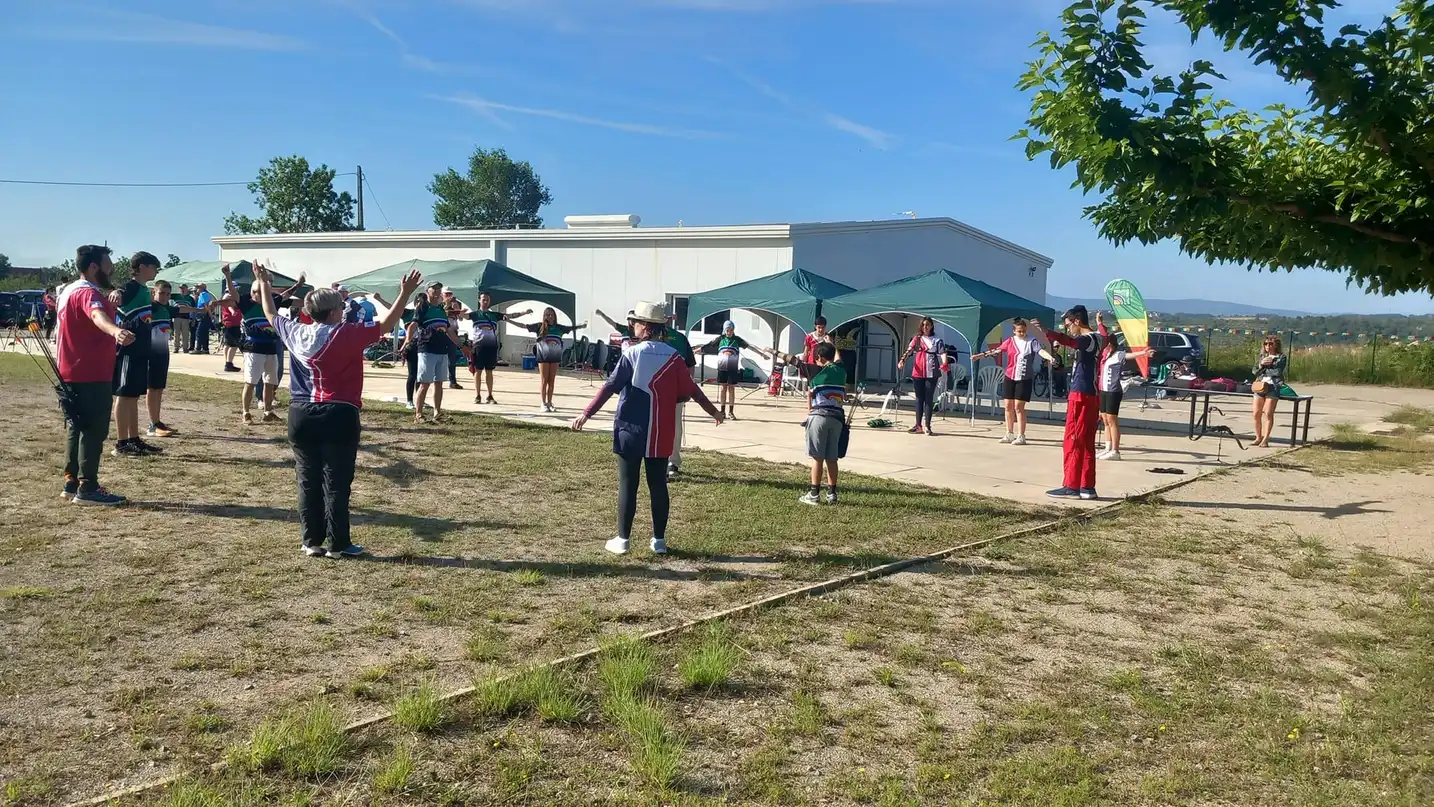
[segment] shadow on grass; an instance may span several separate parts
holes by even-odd
[[[518,526],[505,522],[474,520],[456,521],[449,519],[420,516],[365,509],[352,509],[351,514],[352,527],[372,525],[410,530],[420,540],[439,541],[447,534],[467,530],[491,530],[512,529]],[[134,501],[131,506],[142,510],[214,517],[282,522],[298,522],[297,509],[254,505],[169,502],[161,501]]]
[[[857,484],[843,484],[838,488],[841,495],[866,494],[901,499],[903,508],[970,517],[1011,518],[1023,518],[1031,515],[1016,505],[1003,505],[994,500],[987,503],[971,500],[985,497],[950,491],[934,491],[929,489],[894,486],[886,488]],[[711,475],[685,470],[672,479],[675,486],[685,482],[697,484],[718,484],[738,487],[745,486],[763,486],[793,493],[793,502],[808,487],[805,477],[796,475],[790,480],[755,477],[741,478]]]
[[[295,463],[291,457],[283,459],[271,459],[215,456],[189,456],[165,453],[164,461],[190,463],[202,465],[215,464],[245,466],[255,466],[271,468],[292,468]]]
[[[699,581],[765,579],[772,580],[781,579],[781,575],[767,575],[751,574],[730,570],[686,570],[623,564],[610,564],[590,562],[533,561],[411,555],[366,555],[359,559],[369,562],[444,568],[471,569],[508,573],[529,570],[539,572],[548,577],[623,577],[670,581]]]

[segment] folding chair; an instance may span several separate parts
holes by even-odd
[[[989,366],[981,368],[978,372],[978,383],[973,393],[972,403],[973,407],[980,405],[983,400],[989,400],[989,410],[993,415],[1002,408],[1001,385],[1005,374],[1004,369],[998,366]]]

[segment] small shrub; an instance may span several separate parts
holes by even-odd
[[[503,656],[502,635],[495,632],[486,631],[472,633],[465,642],[465,655],[471,660],[477,662],[493,662],[499,660]]]
[[[504,717],[518,713],[525,705],[520,682],[512,677],[503,678],[493,677],[477,682],[475,689],[474,698],[477,712],[481,715],[489,717]]]
[[[800,689],[794,693],[791,720],[792,731],[802,736],[814,736],[820,733],[828,719],[826,711],[817,696],[806,690]]]
[[[417,732],[430,732],[441,728],[448,720],[448,710],[436,685],[430,680],[425,680],[409,691],[400,696],[394,704],[394,723]]]
[[[655,701],[628,696],[617,696],[605,703],[605,714],[626,735],[635,772],[653,787],[663,791],[670,789],[680,774],[686,745],[684,740],[668,727],[665,716]]]
[[[6,599],[27,600],[42,599],[50,596],[51,592],[49,589],[29,586],[18,586],[0,590],[0,598]]]
[[[719,623],[709,626],[704,633],[699,645],[678,663],[678,672],[685,686],[690,689],[713,690],[726,684],[739,659],[739,650],[731,641],[729,633],[725,626]]]
[[[581,700],[571,681],[562,676],[550,666],[533,669],[526,675],[523,686],[525,703],[533,708],[543,721],[558,723],[573,723],[579,719],[582,709]]]

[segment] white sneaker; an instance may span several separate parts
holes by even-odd
[[[836,505],[838,502],[837,494],[833,492],[828,492],[825,496],[825,503],[828,505]]]
[[[414,406],[413,402],[409,401],[405,403],[405,408],[410,411],[414,410]]]
[[[546,413],[548,410],[546,403],[539,404],[538,410],[539,412]]]
[[[1027,444],[1027,441],[1025,435],[1018,435],[1013,439],[1013,444],[1016,445],[1023,446]]]
[[[626,554],[629,548],[629,541],[620,537],[616,537],[605,543],[605,548],[608,552],[619,555]]]
[[[650,549],[654,554],[663,555],[667,554],[667,547],[664,539],[652,538],[650,542]]]
[[[811,493],[810,490],[799,498],[799,502],[805,504],[815,506],[819,505],[820,501],[819,495]]]
[[[547,407],[548,412],[553,413],[557,413],[558,409],[555,405],[550,403]]]
[[[998,441],[1002,444],[1013,444],[1016,440],[1016,436],[1011,433],[1007,433]]]
[[[1098,456],[1097,459],[1111,461],[1118,461],[1122,460],[1120,452],[1116,451],[1107,451],[1102,455]]]

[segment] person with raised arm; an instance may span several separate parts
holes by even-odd
[[[278,317],[278,296],[273,293],[271,276],[261,265],[255,265],[254,294],[289,354],[291,399],[288,432],[295,458],[302,551],[309,557],[352,558],[364,554],[364,547],[352,543],[350,527],[350,495],[361,431],[360,421],[366,350],[399,322],[408,299],[421,284],[421,275],[413,270],[402,278],[397,299],[380,322],[347,322],[346,305],[338,290],[317,288],[305,297],[302,308],[312,322],[304,325],[295,318]]]
[[[1005,363],[1002,392],[1005,417],[1005,434],[999,441],[1004,444],[1026,445],[1027,406],[1032,397],[1037,355],[1050,356],[1043,349],[1039,338],[1029,334],[1026,320],[1018,317],[1012,320],[1012,336],[1005,339],[997,348],[972,355],[973,362],[992,356],[1003,355]]]
[[[735,334],[735,324],[729,319],[723,324],[723,333],[698,349],[704,354],[718,356],[717,379],[720,386],[719,395],[719,409],[725,412],[728,419],[736,420],[735,407],[736,389],[741,380],[741,350],[751,349],[765,357],[771,359],[771,351],[750,344]]]
[[[262,420],[266,423],[276,423],[281,420],[274,410],[274,398],[281,375],[279,360],[280,345],[274,320],[267,312],[269,310],[251,289],[236,287],[229,264],[222,266],[226,295],[217,302],[227,311],[237,312],[240,318],[241,336],[238,346],[242,353],[244,386],[241,398],[241,422],[246,425],[254,424],[251,408],[257,387],[264,413]],[[304,285],[304,277],[302,273],[295,283],[281,292],[274,292],[271,284],[267,293],[275,296],[270,302],[275,313],[283,301]]]
[[[1071,349],[1073,358],[1069,373],[1069,391],[1067,395],[1067,412],[1063,448],[1063,485],[1047,492],[1050,497],[1096,500],[1096,429],[1098,417],[1098,400],[1096,386],[1096,368],[1100,338],[1090,327],[1087,309],[1077,304],[1062,316],[1065,333],[1045,330],[1047,340]],[[1032,326],[1040,331],[1040,323],[1032,320]]]
[[[472,357],[469,364],[470,370],[474,374],[475,394],[474,403],[484,403],[482,391],[485,379],[488,391],[486,403],[495,405],[493,373],[497,365],[501,338],[499,333],[502,323],[533,314],[532,308],[521,312],[503,314],[492,309],[492,296],[484,290],[478,297],[479,309],[468,314],[473,327],[473,338]]]
[[[550,413],[558,411],[553,401],[557,371],[564,349],[563,337],[568,334],[586,328],[586,323],[564,326],[557,323],[557,315],[554,308],[548,307],[544,309],[541,322],[523,326],[537,337],[534,347],[540,378],[540,411]]]
[[[667,319],[662,303],[638,302],[627,318],[635,340],[625,349],[615,369],[581,414],[570,425],[579,432],[614,394],[619,398],[614,418],[613,449],[618,461],[618,534],[604,545],[608,552],[624,554],[628,551],[640,480],[645,471],[651,500],[653,531],[650,548],[655,555],[667,553],[666,532],[670,506],[667,473],[668,459],[674,449],[679,402],[691,397],[721,426],[724,417],[693,380],[683,355],[664,339]]]
[[[1119,413],[1124,390],[1121,384],[1121,377],[1128,354],[1112,336],[1105,325],[1102,311],[1096,314],[1098,334],[1102,343],[1097,369],[1097,389],[1099,396],[1099,415],[1105,430],[1105,449],[1097,455],[1096,460],[1121,461]]]

